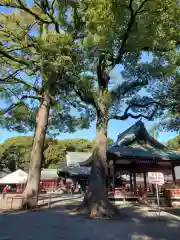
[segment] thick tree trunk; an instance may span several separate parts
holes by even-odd
[[[23,195],[22,207],[33,208],[37,206],[39,189],[40,178],[41,170],[41,166],[43,155],[43,151],[44,143],[48,121],[50,105],[50,100],[49,93],[45,92],[38,111],[37,110],[36,121],[36,127],[35,131],[33,144],[31,154],[31,155],[28,178],[27,184],[24,192]]]
[[[107,145],[107,118],[102,117],[98,117],[97,124],[96,128],[97,128],[95,141],[94,148],[92,156],[93,158],[91,175],[89,179],[89,184],[87,193],[86,193],[83,201],[79,208],[79,210],[87,213],[91,215],[91,217],[96,217],[100,218],[104,217],[108,217],[112,216],[113,212],[113,209],[108,200],[108,193],[106,187],[106,178],[108,173],[107,168],[107,159],[106,155]]]

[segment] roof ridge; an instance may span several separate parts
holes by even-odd
[[[143,120],[138,120],[138,121],[123,132],[119,134],[117,140],[114,145],[122,146],[126,146],[135,140],[138,139],[138,136],[143,136],[143,138],[150,142],[153,146],[157,147],[157,148],[165,150],[166,148],[164,145],[159,142],[154,138],[151,136],[147,130],[147,129],[142,121]]]
[[[144,128],[145,129],[144,123],[140,120],[138,120],[138,121],[123,132],[118,135],[117,140],[115,143],[117,145],[123,145],[127,143],[129,139],[129,142],[133,140],[133,138],[135,138],[138,131],[140,131],[141,128]],[[128,134],[131,134],[131,137],[130,135],[128,140],[128,138],[124,139],[123,138],[127,135],[128,137]],[[134,136],[134,137],[132,136],[133,134]]]

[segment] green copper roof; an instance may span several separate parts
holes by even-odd
[[[160,143],[149,134],[141,120],[139,121],[132,126],[118,136],[117,140],[107,151],[107,152],[115,155],[122,158],[124,157],[149,158],[154,159],[152,158],[157,158],[163,160],[180,160],[180,154],[177,152],[170,152],[164,145]]]

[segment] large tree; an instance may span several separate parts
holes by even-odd
[[[29,207],[35,207],[37,203],[40,176],[40,172],[43,156],[43,150],[46,133],[53,133],[57,134],[63,131],[73,131],[79,127],[88,127],[88,122],[85,114],[90,113],[83,107],[74,102],[73,107],[78,107],[79,111],[83,110],[79,116],[76,111],[73,116],[73,110],[69,103],[69,98],[73,99],[72,86],[72,73],[82,67],[83,63],[78,59],[78,49],[76,45],[74,30],[69,29],[71,19],[68,18],[67,10],[71,7],[72,1],[48,1],[38,0],[33,2],[17,0],[0,0],[1,11],[0,18],[0,60],[1,70],[0,83],[1,81],[0,93],[1,99],[4,100],[1,110],[0,122],[2,127],[22,132],[34,130],[34,139],[32,145],[32,150],[30,156],[30,162],[28,180],[23,196],[23,204]]]
[[[93,0],[91,1],[84,1],[83,10],[81,8],[78,13],[82,22],[82,26],[86,26],[86,36],[79,34],[79,40],[82,44],[85,53],[87,66],[82,74],[78,75],[79,79],[75,85],[75,91],[81,100],[95,109],[97,118],[96,123],[96,135],[92,159],[92,170],[87,193],[81,206],[82,210],[87,210],[93,216],[103,216],[112,213],[108,200],[106,188],[107,162],[106,152],[107,146],[107,128],[109,120],[113,119],[122,120],[128,119],[129,117],[137,119],[143,117],[149,120],[161,113],[159,110],[167,106],[167,101],[163,98],[154,99],[150,91],[153,85],[158,85],[164,73],[166,64],[163,60],[163,55],[174,56],[176,48],[179,43],[179,6],[176,1],[142,0],[136,1],[134,0],[114,1],[103,0],[99,1]],[[113,77],[110,72],[119,63],[119,81],[114,84]],[[151,56],[149,60],[143,61],[143,55],[147,57],[148,53]],[[137,94],[141,88],[146,88],[145,93]],[[166,80],[169,77],[167,73]]]

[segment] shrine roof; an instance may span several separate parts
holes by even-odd
[[[142,121],[138,121],[132,126],[118,136],[117,140],[112,146],[108,148],[107,153],[115,156],[121,158],[139,158],[156,159],[154,158],[161,160],[180,160],[180,153],[178,152],[172,152],[168,150],[168,148],[159,142],[149,134],[144,125]]]
[[[68,167],[71,166],[86,166],[90,164],[91,163],[91,159],[92,153],[90,152],[67,152],[66,157],[66,163]]]

